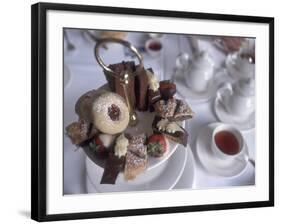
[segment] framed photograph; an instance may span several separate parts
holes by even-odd
[[[44,3],[32,5],[32,200],[31,215],[33,220],[44,221],[169,213],[274,206],[274,18],[174,11]]]

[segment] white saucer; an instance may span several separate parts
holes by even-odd
[[[176,184],[180,178],[184,170],[187,159],[188,152],[189,149],[179,147],[173,155],[166,161],[156,168],[151,170],[147,170],[143,173],[137,176],[135,180],[131,181],[125,181],[122,172],[118,176],[115,185],[105,184],[99,184],[103,173],[103,169],[90,160],[87,156],[86,158],[86,174],[91,184],[87,184],[87,192],[90,193],[100,192],[98,193],[113,192],[141,191],[148,190],[168,190],[173,188]]]
[[[236,51],[235,53],[229,54],[226,59],[225,61],[225,65],[228,72],[229,76],[235,80],[238,80],[242,78],[252,78],[252,74],[248,73],[241,73],[237,68],[235,65],[235,61],[237,57],[238,53]]]
[[[209,85],[206,91],[202,92],[195,92],[188,87],[185,82],[184,77],[179,75],[175,75],[174,80],[177,86],[177,90],[179,94],[188,99],[189,102],[204,103],[210,100],[212,96],[214,96],[218,87],[214,81]]]
[[[239,156],[238,158],[232,159],[224,160],[214,157],[212,152],[211,149],[211,142],[212,130],[220,124],[218,123],[213,123],[208,125],[207,125],[201,129],[197,138],[196,143],[196,150],[198,158],[200,161],[202,165],[206,170],[208,172],[212,173],[212,174],[224,177],[233,177],[237,176],[242,173],[245,169],[247,165],[248,161],[244,160],[244,155]],[[249,154],[247,145],[245,141],[245,153]]]
[[[254,128],[255,128],[255,112],[254,112],[249,115],[244,117],[231,114],[227,112],[224,105],[217,95],[214,101],[214,111],[216,115],[216,116],[221,122],[231,124],[235,126],[238,129],[242,131],[246,131],[251,130]],[[227,92],[226,90],[225,93]]]
[[[189,146],[186,148],[187,154],[187,159],[184,170],[180,178],[174,187],[174,189],[185,189],[192,188],[194,183],[195,172],[194,163],[194,157],[192,151]],[[179,149],[184,148],[183,146],[180,146]]]

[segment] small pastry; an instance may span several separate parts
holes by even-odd
[[[72,144],[79,145],[83,142],[92,137],[98,133],[97,129],[95,129],[92,125],[85,121],[85,120],[82,119],[77,122],[74,122],[67,126],[66,128],[66,132],[67,136],[71,139]]]
[[[149,89],[148,92],[148,101],[149,111],[152,112],[154,111],[154,104],[160,100],[161,100],[161,95],[159,90],[155,91]]]
[[[124,172],[124,179],[127,180],[131,180],[135,179],[137,175],[141,173],[146,169],[147,163],[147,149],[146,145],[144,145],[146,138],[147,137],[143,134],[139,135],[132,136],[134,135],[129,135],[129,141],[128,150],[126,156]]]
[[[162,117],[155,116],[155,118],[152,125],[153,131],[155,133],[159,133],[163,134],[169,139],[176,142],[186,146],[188,141],[188,134],[186,130],[175,122],[171,122],[166,119],[160,118]]]
[[[124,173],[124,179],[128,181],[128,180],[132,180],[136,178],[136,176],[145,171],[147,164],[147,158],[142,158],[130,151],[128,151],[126,155]]]
[[[115,134],[123,132],[127,128],[129,121],[129,111],[127,106],[123,98],[116,94],[111,92],[106,92],[98,97],[94,102],[92,107],[92,111],[93,123],[96,128],[102,132],[108,134]]]
[[[169,143],[166,138],[163,134],[153,134],[149,137],[148,141],[147,150],[148,155],[155,157],[160,157],[164,155],[167,151],[169,147],[168,148]]]
[[[77,101],[75,105],[75,111],[76,113],[79,117],[79,119],[83,119],[89,123],[93,122],[92,121],[92,114],[91,116],[92,105],[94,101],[97,97],[105,92],[105,90],[94,90],[96,89],[89,91],[82,95]]]
[[[174,121],[181,121],[192,118],[194,115],[194,113],[189,105],[183,100],[178,100],[177,98],[177,106],[173,117],[171,118],[169,118],[169,120]]]
[[[164,80],[160,82],[160,86],[159,88],[161,95],[164,100],[167,100],[171,98],[175,95],[176,91],[176,86],[172,81],[168,80]]]
[[[155,111],[157,115],[163,118],[168,118],[173,117],[174,113],[176,109],[177,104],[176,99],[172,98],[166,101],[164,100],[161,100],[155,103],[154,105]]]
[[[144,145],[146,141],[146,137],[145,134],[141,134],[137,135],[128,135],[129,141],[128,151],[130,151],[137,155],[138,156],[142,158],[145,158],[147,155],[147,150],[146,145]]]

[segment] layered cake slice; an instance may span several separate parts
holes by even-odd
[[[128,135],[129,143],[128,147],[128,151],[130,151],[138,156],[142,158],[145,158],[147,155],[147,149],[145,144],[146,138],[145,134],[141,134],[137,135]]]
[[[136,103],[138,110],[143,111],[147,111],[148,107],[147,97],[148,87],[148,76],[146,75],[146,71],[143,66],[138,65],[137,67],[136,65],[136,70],[135,75],[136,73],[135,84]]]
[[[164,118],[169,118],[173,117],[177,106],[177,102],[176,99],[172,98],[165,101],[166,100],[161,100],[155,103],[154,105],[155,111],[157,115],[158,116]]]
[[[177,106],[173,117],[169,118],[170,121],[181,121],[185,120],[190,119],[194,116],[194,113],[189,105],[183,100],[178,100],[177,98]]]
[[[147,165],[147,146],[143,144],[146,142],[146,138],[144,134],[141,135],[133,136],[129,136],[129,141],[128,150],[126,155],[124,173],[124,179],[127,180],[131,180],[135,179],[137,175],[141,173],[146,169]]]
[[[128,74],[129,76],[128,94],[130,102],[132,107],[135,108],[136,104],[135,87],[135,76],[132,74],[135,72],[136,68],[134,61],[128,61],[126,62],[122,61],[124,62],[109,65],[109,68],[113,70],[116,77],[113,76],[111,72],[104,71],[106,78],[109,84],[110,89],[121,96],[125,99],[125,95],[124,88],[122,84],[120,79],[122,79],[125,74]]]
[[[186,130],[178,124],[176,122],[172,122],[167,119],[164,118],[164,119],[158,116],[155,116],[152,126],[153,132],[158,134],[159,133],[163,134],[169,139],[185,146],[187,145],[188,139],[188,134]]]
[[[127,180],[134,180],[136,177],[138,175],[144,171],[146,171],[145,170],[147,166],[147,158],[142,158],[138,156],[134,153],[130,151],[128,151],[126,155],[125,167],[124,172],[124,179]]]

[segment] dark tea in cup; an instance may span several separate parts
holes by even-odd
[[[239,153],[240,151],[240,146],[239,142],[237,138],[232,132],[225,130],[221,131],[220,131],[215,134],[214,138],[216,146],[224,153],[230,155],[235,155]]]

